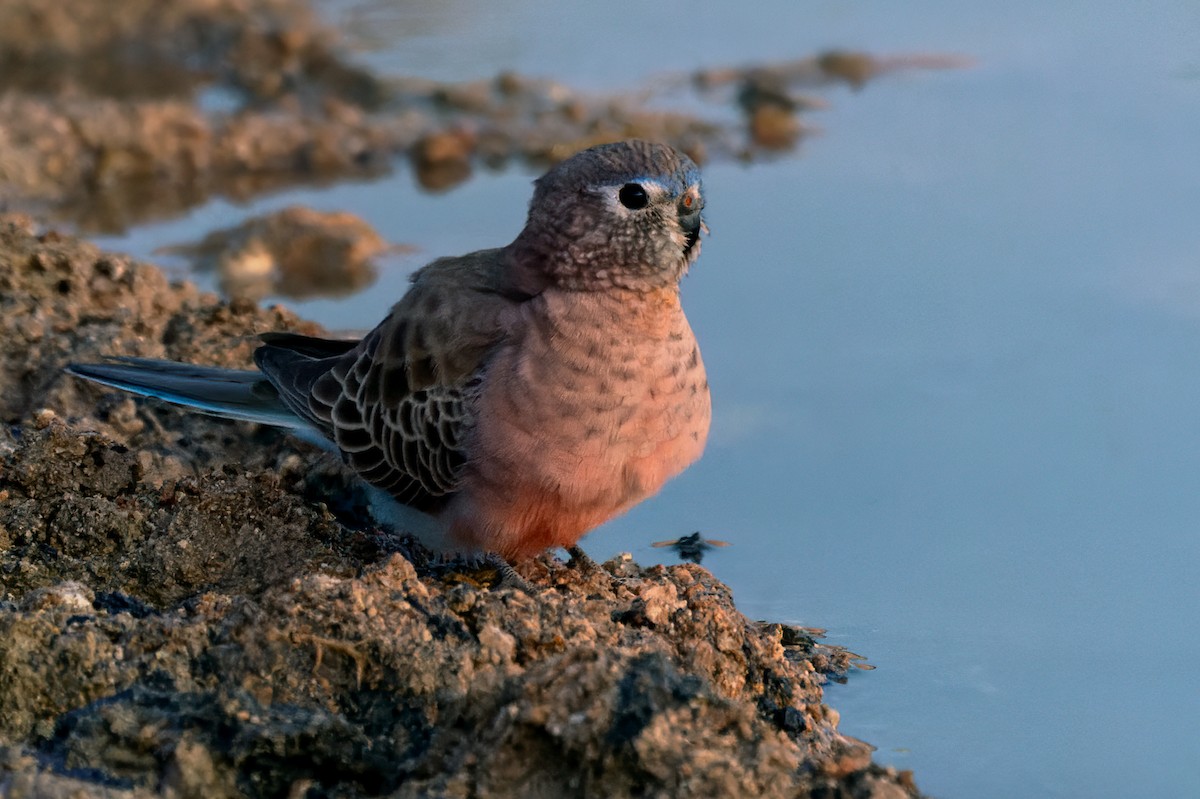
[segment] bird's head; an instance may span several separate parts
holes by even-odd
[[[537,181],[526,225],[513,245],[513,252],[523,268],[537,270],[553,285],[572,290],[602,290],[616,287],[644,292],[676,285],[699,254],[704,200],[698,167],[690,158],[665,145],[635,140],[592,147],[558,164]]]

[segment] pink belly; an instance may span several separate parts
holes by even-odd
[[[703,451],[710,421],[710,402],[707,381],[692,332],[676,302],[653,319],[654,325],[631,336],[612,316],[631,312],[629,303],[606,311],[595,324],[587,324],[586,298],[569,297],[572,307],[546,307],[542,312],[569,318],[571,335],[564,335],[562,323],[534,320],[524,334],[490,364],[476,413],[470,460],[460,493],[444,513],[452,540],[463,549],[491,550],[515,558],[574,543],[585,533],[657,492],[663,484],[697,459]]]

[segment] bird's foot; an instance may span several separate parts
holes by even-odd
[[[603,571],[602,567],[585,552],[582,548],[577,545],[573,545],[565,548],[570,557],[568,564],[584,573],[593,573]]]
[[[495,588],[512,588],[533,596],[537,593],[537,589],[516,571],[514,567],[501,556],[495,553],[488,553],[483,560],[485,565],[495,569],[499,578]]]
[[[607,579],[613,589],[630,584],[630,578],[613,573],[592,559],[580,546],[571,546],[566,548],[570,557],[568,567],[574,569],[581,578],[590,578],[596,576]]]
[[[438,553],[432,554],[425,564],[429,574],[437,579],[454,583],[467,583],[480,588],[489,587],[493,589],[514,588],[533,596],[538,590],[516,571],[514,567],[498,554],[489,552],[468,554]]]

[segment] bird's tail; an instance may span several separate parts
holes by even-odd
[[[142,396],[153,397],[215,416],[301,430],[310,429],[310,424],[286,408],[274,386],[259,372],[200,366],[164,360],[124,357],[109,357],[103,363],[70,364],[65,368],[68,373],[100,384],[124,390]]]

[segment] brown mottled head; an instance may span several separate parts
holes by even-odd
[[[615,287],[647,291],[677,284],[699,253],[704,201],[698,167],[690,158],[663,144],[635,140],[593,147],[563,161],[538,180],[525,227],[509,250],[522,268],[540,272],[552,285],[573,290],[602,290]]]

